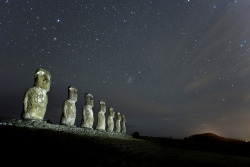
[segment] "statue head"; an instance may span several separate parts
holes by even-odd
[[[109,115],[113,117],[115,117],[115,113],[112,107],[110,107],[109,110]]]
[[[77,100],[77,89],[75,87],[71,86],[69,86],[68,89],[68,98],[76,102]]]
[[[117,112],[117,120],[121,120],[121,116],[120,112]]]
[[[85,96],[85,103],[86,105],[90,105],[90,106],[94,107],[94,104],[93,95],[89,93],[86,93]]]
[[[51,90],[50,89],[51,80],[50,82],[51,75],[47,70],[40,68],[36,70],[35,77],[35,81],[34,85],[43,89],[47,91]]]
[[[104,114],[106,112],[106,108],[105,103],[102,99],[100,102],[100,107],[103,112],[104,110]]]
[[[122,117],[123,122],[126,122],[126,118],[124,114]]]
[[[102,99],[100,102],[100,105],[105,106],[105,103]]]

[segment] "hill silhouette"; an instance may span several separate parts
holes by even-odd
[[[198,134],[192,135],[184,139],[193,141],[206,142],[243,142],[240,140],[234,139],[222,137],[223,136],[219,136],[213,133],[201,133],[203,134]]]

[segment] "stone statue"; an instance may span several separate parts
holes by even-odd
[[[97,127],[96,129],[98,130],[105,131],[106,126],[105,117],[106,109],[105,102],[101,100],[100,103],[100,112],[98,114],[98,120]]]
[[[116,124],[116,128],[115,132],[120,132],[121,130],[120,123],[121,119],[121,115],[120,112],[117,112],[117,117]]]
[[[51,85],[50,77],[51,79],[51,74],[47,71],[44,69],[40,68],[36,70],[35,76],[34,87],[31,88],[27,90],[27,91],[25,94],[23,103],[24,105],[24,109],[22,115],[22,116],[24,119],[28,119],[43,120],[45,114],[48,101],[47,93],[50,89],[50,83]]]
[[[65,101],[64,101],[62,117],[61,118],[61,124],[66,125],[74,125],[76,116],[76,108],[75,104],[77,101],[77,89],[75,87],[69,86],[68,89],[68,97],[69,99]]]
[[[109,132],[113,132],[114,128],[114,123],[113,118],[114,120],[115,113],[112,107],[110,107],[109,110],[109,115],[107,121],[107,131]]]
[[[93,111],[92,109],[94,106],[94,102],[92,94],[86,93],[85,96],[85,106],[83,108],[83,112],[82,114],[83,118],[81,127],[89,128],[94,129],[92,128],[93,126],[94,119],[93,115]]]
[[[126,124],[126,118],[124,114],[122,117],[122,133],[126,134],[126,127],[125,122]]]
[[[113,132],[114,130],[114,121],[115,113],[113,108],[111,106],[109,109],[108,124],[108,126],[107,131],[109,132]]]

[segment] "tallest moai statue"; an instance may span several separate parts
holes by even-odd
[[[27,90],[26,94],[25,92],[24,102],[23,100],[24,108],[23,113],[22,115],[24,119],[30,119],[43,120],[45,114],[48,101],[47,93],[50,89],[50,83],[51,85],[50,77],[51,79],[51,74],[47,71],[44,69],[40,68],[36,70],[35,76],[35,80],[34,87],[31,88]]]

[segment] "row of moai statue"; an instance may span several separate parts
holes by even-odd
[[[50,89],[50,81],[51,75],[46,69],[38,68],[35,74],[35,80],[34,87],[28,89],[25,94],[23,103],[24,105],[24,109],[22,115],[23,118],[26,119],[43,120],[45,114],[48,101],[47,93]],[[75,103],[77,102],[77,90],[74,86],[69,86],[68,91],[68,100],[64,101],[62,115],[61,120],[61,124],[66,125],[74,125],[76,117],[76,107]],[[89,93],[85,93],[85,106],[83,107],[81,127],[93,129],[94,117],[93,110],[94,104],[93,95]],[[118,111],[117,114],[116,125],[114,122],[115,113],[112,107],[109,107],[109,115],[107,119],[107,132],[114,132],[112,131],[126,133],[126,124],[125,126],[126,120],[125,115],[122,116]],[[105,119],[106,107],[105,102],[101,100],[100,103],[100,110],[98,114],[98,119],[96,129],[102,131],[106,131],[106,117]],[[122,121],[122,128],[121,125],[121,119]],[[114,129],[115,126],[115,131]]]

